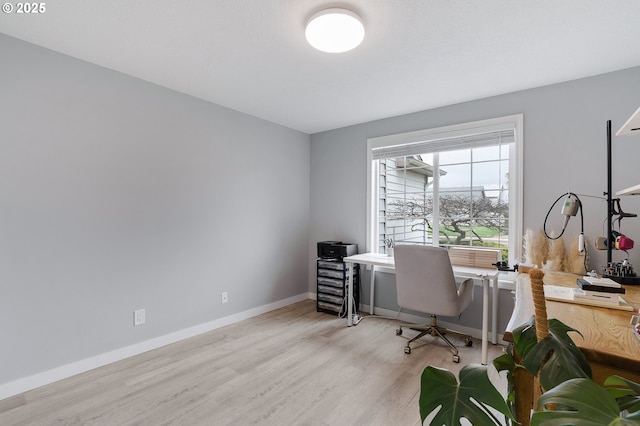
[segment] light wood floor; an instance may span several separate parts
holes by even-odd
[[[472,348],[464,347],[462,336],[448,334],[460,349],[461,363],[455,364],[447,347],[430,337],[415,345],[411,355],[404,355],[403,346],[407,335],[415,335],[413,330],[406,330],[403,336],[395,336],[396,321],[379,318],[366,318],[355,327],[346,328],[346,321],[315,310],[315,301],[308,300],[100,368],[0,401],[0,425],[41,425],[64,424],[105,425],[420,425],[418,403],[420,374],[427,365],[437,365],[457,372],[464,363],[480,363],[480,342],[475,340]],[[503,347],[490,345],[489,360],[501,353]]]

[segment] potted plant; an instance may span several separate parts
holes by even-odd
[[[513,374],[516,369],[523,369],[537,378],[541,387],[548,390],[538,398],[537,411],[531,416],[531,425],[640,425],[640,385],[618,376],[610,376],[602,387],[591,380],[591,369],[583,354],[570,337],[569,332],[580,332],[552,318],[548,323],[549,335],[538,341],[536,334],[535,316],[530,321],[513,331],[515,351],[521,355],[521,364],[517,364],[515,358],[508,352],[493,360],[493,364],[498,371],[507,371],[508,391],[506,398],[494,387],[487,374],[487,367],[478,364],[464,365],[459,374],[459,382],[449,370],[429,366],[423,371],[421,379],[420,410],[422,422],[432,413],[436,413],[431,423],[439,425],[460,425],[460,419],[464,418],[474,425],[509,425],[518,424],[514,415],[515,394],[513,388]]]
[[[384,241],[386,248],[386,252],[389,257],[393,257],[394,255],[394,251],[395,243],[393,239],[394,238],[388,238],[384,240]]]

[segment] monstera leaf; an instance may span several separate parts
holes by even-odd
[[[576,330],[555,319],[549,319],[549,336],[536,343],[536,337],[535,322],[533,318],[513,332],[514,342],[517,352],[522,355],[522,365],[533,375],[538,375],[542,387],[548,390],[567,380],[574,378],[591,378],[591,369],[583,353],[575,344],[568,333],[572,331],[582,335]]]
[[[423,424],[427,417],[432,417],[432,424],[452,426],[460,426],[463,418],[472,424],[485,426],[517,423],[508,404],[516,400],[512,385],[513,373],[516,369],[524,367],[531,374],[539,376],[542,387],[548,390],[539,398],[538,409],[546,410],[535,412],[531,418],[531,425],[558,426],[570,425],[593,426],[621,426],[640,425],[640,385],[618,376],[611,376],[605,382],[605,387],[599,386],[590,379],[591,369],[581,351],[570,338],[568,333],[576,330],[554,319],[549,320],[549,336],[537,343],[534,318],[513,332],[515,349],[522,359],[522,365],[516,364],[515,360],[508,352],[492,361],[498,371],[508,371],[509,393],[506,401],[489,380],[486,366],[473,364],[463,367],[459,374],[459,384],[453,373],[445,369],[429,366],[423,371],[421,379],[420,412]],[[499,420],[494,412],[502,413],[506,418]]]
[[[548,404],[553,404],[569,408],[561,410],[536,412],[531,416],[531,426],[543,425],[548,426],[574,425],[589,426],[617,425],[622,426],[639,425],[640,419],[637,412],[625,418],[621,417],[619,407],[615,399],[604,389],[589,379],[583,378],[575,378],[560,384],[543,394],[538,401],[538,408]]]
[[[515,401],[516,397],[515,392],[514,373],[518,366],[516,363],[514,357],[510,353],[506,352],[499,356],[493,360],[493,364],[498,372],[506,371],[507,373],[506,377],[507,381],[507,392],[508,390],[506,401],[510,406],[512,408],[512,412],[515,412]]]
[[[437,412],[432,420],[432,424],[445,425],[460,425],[460,419],[465,418],[474,425],[499,425],[503,423],[487,408],[491,407],[503,414],[511,420],[515,420],[506,402],[490,381],[487,372],[487,367],[477,364],[470,364],[463,367],[459,374],[460,380],[459,384],[453,373],[445,369],[429,366],[423,371],[421,378],[421,391],[419,403],[422,422],[433,412]]]
[[[616,399],[619,406],[620,412],[625,410],[630,413],[628,418],[636,418],[640,424],[640,384],[634,382],[616,375],[608,377],[605,381],[604,385],[609,394]]]

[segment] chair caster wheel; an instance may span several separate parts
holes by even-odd
[[[400,328],[396,329],[396,335],[402,335],[402,330],[403,329]]]
[[[411,348],[409,346],[405,346],[407,347],[404,347],[404,353],[407,354],[411,354]]]
[[[460,357],[458,355],[454,355],[453,358],[453,362],[455,363],[459,363],[460,361]]]
[[[467,347],[471,347],[473,344],[473,339],[472,341],[471,337],[467,337],[466,339],[465,337],[465,346]]]

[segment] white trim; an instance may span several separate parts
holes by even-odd
[[[367,139],[367,177],[366,200],[366,224],[365,251],[370,252],[374,251],[373,246],[374,242],[377,241],[377,237],[373,232],[374,227],[373,222],[373,212],[376,208],[377,196],[379,186],[378,175],[378,170],[372,170],[372,161],[373,157],[372,152],[372,139]],[[376,188],[376,197],[373,193],[373,188]]]
[[[510,207],[510,220],[515,217],[514,229],[509,232],[515,232],[516,237],[509,248],[509,263],[513,265],[521,262],[522,256],[522,247],[524,211],[523,209],[524,189],[524,139],[523,114],[514,115],[515,120],[516,140],[515,144],[517,169],[516,173],[510,169],[510,178],[514,187],[516,187],[516,200]],[[511,208],[512,207],[517,210],[512,213]],[[514,154],[510,151],[510,158]]]
[[[440,171],[439,173],[440,162],[439,153],[434,153],[433,158],[433,165],[434,169],[439,172],[434,173],[433,177],[432,188],[432,195],[434,200],[438,200],[440,196]],[[440,237],[440,226],[434,226],[432,229],[432,245],[437,247],[439,245]],[[440,203],[434,203],[433,210],[433,223],[435,224],[440,223]]]
[[[0,385],[0,400],[82,373],[118,361],[192,337],[265,313],[305,300],[314,298],[315,294],[308,292],[302,294],[261,306],[171,333],[102,354],[81,360],[9,382]]]

